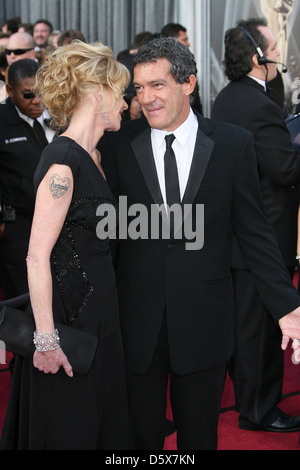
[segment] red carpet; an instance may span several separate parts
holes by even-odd
[[[292,433],[276,433],[261,431],[248,431],[240,430],[238,426],[238,413],[233,410],[234,404],[234,395],[231,381],[228,376],[226,382],[222,402],[222,411],[220,415],[219,426],[219,444],[218,448],[220,451],[233,450],[300,450],[299,439],[300,432]],[[291,358],[292,352],[290,348],[285,354],[285,371],[283,391],[283,399],[278,405],[283,411],[291,415],[296,416],[300,416],[300,365],[296,366],[292,363]],[[176,450],[176,433],[165,440],[165,450]],[[167,412],[167,418],[172,419],[172,412],[169,404]],[[294,280],[295,287],[298,283],[298,274],[296,274]]]
[[[7,404],[10,386],[10,372],[6,371],[7,367],[8,366],[4,364],[0,364],[0,430],[2,429],[4,418],[6,408]],[[6,355],[6,364],[8,364],[10,359],[11,355],[12,354],[8,353]],[[2,352],[0,348],[0,353]],[[0,358],[2,358],[1,354]],[[0,432],[0,436],[1,435],[1,431]]]
[[[227,378],[222,401],[222,411],[220,415],[219,428],[219,450],[225,451],[228,450],[300,450],[299,441],[300,432],[292,433],[274,433],[262,431],[244,431],[239,429],[238,424],[238,413],[232,410],[234,403],[234,396],[231,380]],[[300,415],[300,366],[293,365],[290,359],[291,355],[291,351],[286,352],[286,361],[285,376],[283,392],[283,399],[279,406],[284,412],[297,416]],[[165,440],[165,450],[176,450],[176,433]],[[172,415],[170,405],[168,408],[167,417],[172,420]]]
[[[300,450],[299,441],[299,432],[295,433],[273,433],[261,431],[257,432],[251,431],[243,431],[238,428],[238,414],[232,410],[234,403],[234,398],[232,386],[230,379],[228,377],[223,395],[222,406],[222,411],[220,415],[219,432],[219,450]],[[291,350],[288,350],[285,356],[286,365],[285,370],[285,376],[283,392],[283,399],[279,406],[285,412],[296,416],[300,415],[300,366],[293,365],[291,361]],[[10,383],[10,372],[6,371],[7,365],[0,365],[0,431],[2,428],[8,398]],[[165,440],[165,450],[176,450],[176,433]],[[169,404],[167,412],[167,418],[172,419],[171,408]],[[7,353],[6,363],[8,364],[11,354]]]

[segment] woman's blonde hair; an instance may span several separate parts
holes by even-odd
[[[58,128],[64,128],[69,122],[76,108],[84,96],[99,87],[103,87],[110,91],[114,99],[119,99],[130,81],[130,75],[126,67],[115,60],[111,49],[101,43],[87,44],[79,40],[75,40],[69,45],[58,48],[49,55],[37,73],[36,84],[36,90],[40,95],[44,105],[48,110],[52,119],[52,124]]]

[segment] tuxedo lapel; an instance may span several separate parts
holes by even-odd
[[[207,123],[203,121],[200,127],[200,120],[198,117],[199,127],[195,147],[190,173],[186,189],[182,203],[184,209],[183,216],[183,227],[192,209],[192,205],[203,181],[215,144],[213,140],[208,137],[204,132],[210,133],[210,128]],[[175,240],[182,232],[182,227],[179,227],[174,235]]]
[[[190,173],[185,193],[183,199],[183,204],[192,204],[194,201],[196,195],[199,190],[201,185],[215,145],[214,141],[205,134],[208,133],[210,129],[206,122],[200,126],[200,119],[199,121],[199,127],[195,147]]]
[[[202,118],[198,117],[199,125],[193,158],[188,182],[183,200],[183,204],[192,204],[202,182],[215,145],[214,141],[207,136],[211,131],[209,124]],[[152,149],[151,134],[151,129],[147,128],[143,133],[139,135],[132,142],[132,147],[148,188],[155,204],[164,204],[160,188]]]
[[[192,205],[199,190],[206,172],[215,144],[213,140],[207,136],[212,131],[206,120],[198,116],[199,126],[191,168],[187,186],[183,199],[182,205]],[[132,141],[132,148],[137,160],[149,191],[154,203],[160,207],[164,207],[164,202],[159,183],[152,149],[151,134],[151,129],[149,128]],[[190,207],[186,207],[184,211],[184,221],[190,212]],[[178,226],[174,237],[182,229]],[[165,211],[163,211],[163,220],[167,220]]]
[[[132,143],[132,148],[136,157],[147,186],[152,198],[155,204],[162,205],[164,204],[163,197],[161,192],[156,169],[155,164],[152,148],[151,135],[151,129],[149,128],[138,136]]]

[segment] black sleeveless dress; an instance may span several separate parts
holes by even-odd
[[[91,368],[87,376],[75,374],[73,378],[69,378],[62,369],[55,375],[47,375],[34,368],[31,361],[17,356],[15,364],[10,395],[0,448],[10,450],[97,450],[128,449],[128,427],[127,392],[122,342],[119,325],[118,303],[114,269],[108,240],[100,240],[96,235],[96,226],[99,220],[96,215],[97,207],[102,204],[111,204],[118,208],[109,187],[89,154],[73,140],[66,137],[59,137],[45,149],[35,175],[36,189],[53,163],[70,166],[74,181],[73,198],[62,231],[52,252],[51,263],[53,286],[53,312],[55,321],[69,325],[97,335],[99,339],[99,345]],[[54,224],[56,214],[51,214]]]

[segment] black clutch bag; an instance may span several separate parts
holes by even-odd
[[[5,305],[0,309],[0,340],[4,342],[6,350],[23,357],[28,358],[32,358],[35,351],[33,340],[33,334],[35,330],[35,323],[33,315],[31,311],[24,311]],[[60,343],[61,347],[66,355],[75,373],[82,375],[87,375],[92,364],[98,345],[98,338],[95,336],[73,327],[58,323],[54,325],[59,330]]]

